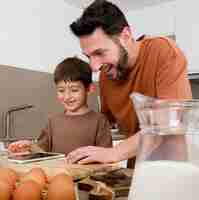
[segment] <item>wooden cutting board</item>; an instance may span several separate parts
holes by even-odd
[[[23,174],[27,172],[31,169],[35,167],[41,167],[46,173],[48,177],[50,177],[54,176],[59,173],[64,172],[68,174],[73,176],[75,181],[76,180],[81,179],[86,177],[90,175],[95,172],[100,172],[100,171],[104,172],[113,170],[118,169],[120,168],[118,164],[117,163],[111,164],[91,164],[87,165],[71,164],[66,164],[66,160],[64,158],[60,158],[58,159],[48,160],[36,162],[29,163],[23,164],[18,164],[10,162],[8,162],[8,167],[13,169],[20,173],[21,174]]]

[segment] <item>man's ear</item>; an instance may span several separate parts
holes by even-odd
[[[131,42],[133,38],[134,40],[130,27],[126,26],[125,26],[120,34],[120,42],[123,43],[123,42],[128,43],[130,40]]]
[[[88,94],[94,93],[96,91],[96,87],[94,83],[92,83],[88,86],[87,90]]]

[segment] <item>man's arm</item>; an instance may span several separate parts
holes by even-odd
[[[75,150],[68,154],[66,158],[68,163],[72,163],[85,164],[96,162],[104,163],[108,163],[119,162],[119,161],[127,159],[136,155],[138,147],[139,139],[139,133],[136,133],[136,134],[123,141],[114,147],[113,148],[109,148],[97,147],[93,146],[81,147]]]
[[[117,157],[117,161],[125,160],[133,157],[136,156],[138,150],[140,134],[138,131],[135,135],[131,136],[123,141],[119,143],[119,144],[114,147],[117,155],[118,155]]]

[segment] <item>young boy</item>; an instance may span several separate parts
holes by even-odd
[[[112,147],[112,141],[109,124],[107,119],[100,113],[95,112],[89,109],[87,103],[87,96],[89,92],[92,81],[92,73],[88,64],[76,57],[72,57],[66,59],[57,66],[54,73],[54,81],[56,85],[57,95],[58,101],[62,104],[64,108],[64,112],[55,115],[49,118],[48,123],[45,129],[43,129],[41,134],[38,139],[37,145],[32,145],[30,141],[18,141],[10,144],[8,148],[10,152],[22,152],[34,150],[39,151],[39,146],[43,151],[52,152],[56,152],[68,154],[70,152],[82,146],[88,146],[90,145],[106,147]]]

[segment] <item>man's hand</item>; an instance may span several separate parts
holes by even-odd
[[[81,147],[73,151],[67,155],[66,160],[67,158],[67,163],[71,164],[74,163],[83,164],[87,164],[96,162],[103,163],[111,163],[116,162],[118,161],[117,156],[117,154],[114,148],[108,148],[92,146],[87,146],[85,147]]]

